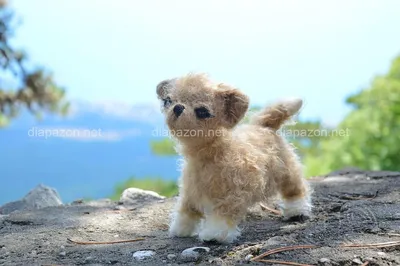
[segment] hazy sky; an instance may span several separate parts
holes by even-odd
[[[50,68],[55,74],[56,80],[67,88],[69,97],[92,100],[112,100],[139,103],[156,101],[155,86],[160,80],[194,71],[208,72],[215,80],[235,85],[249,95],[253,104],[264,104],[279,98],[298,96],[305,98],[306,104],[302,112],[302,118],[321,118],[328,123],[337,123],[349,109],[344,104],[345,97],[367,86],[374,75],[385,73],[392,59],[400,53],[400,0],[382,0],[322,1],[318,0],[286,1],[250,0],[234,1],[212,0],[188,1],[80,0],[13,0],[12,4],[23,20],[23,24],[17,30],[16,43],[25,48],[32,60]]]

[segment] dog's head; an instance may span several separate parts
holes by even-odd
[[[217,84],[213,83],[203,74],[189,74],[183,77],[161,81],[157,86],[157,94],[162,103],[162,110],[165,115],[167,124],[170,130],[174,131],[174,135],[178,138],[196,138],[213,137],[215,132],[223,128],[230,129],[237,125],[244,116],[247,111],[249,104],[249,98],[237,89],[224,84]]]

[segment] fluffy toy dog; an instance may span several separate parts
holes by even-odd
[[[284,101],[266,108],[258,114],[254,115],[250,123],[241,127],[235,127],[246,114],[249,106],[249,98],[237,89],[222,83],[212,83],[205,74],[189,74],[183,77],[162,81],[157,86],[157,95],[163,104],[162,108],[170,131],[179,143],[180,151],[184,158],[178,202],[170,226],[170,236],[187,237],[197,234],[202,241],[216,241],[222,243],[231,243],[240,235],[239,224],[245,217],[248,207],[269,197],[280,195],[283,202],[283,217],[287,220],[308,218],[311,214],[310,191],[302,176],[302,167],[293,149],[277,132],[284,122],[298,112],[303,102],[299,99]]]

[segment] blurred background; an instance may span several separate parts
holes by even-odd
[[[168,137],[155,90],[157,83],[164,79],[182,75],[192,71],[206,72],[215,80],[232,84],[248,94],[251,100],[251,110],[256,110],[268,103],[287,97],[302,97],[306,103],[295,123],[285,127],[289,139],[294,142],[305,165],[304,173],[307,178],[350,167],[371,170],[400,170],[400,2],[396,0],[276,1],[257,0],[245,1],[201,1],[63,0],[0,0],[0,204],[19,199],[40,183],[56,188],[65,203],[80,199],[118,198],[124,188],[132,186],[154,190],[165,196],[176,195],[176,181],[179,176],[177,156]],[[295,130],[301,133],[294,137]]]

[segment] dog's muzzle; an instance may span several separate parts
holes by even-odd
[[[183,105],[178,104],[174,106],[173,111],[176,117],[179,117],[183,112],[185,108]]]

